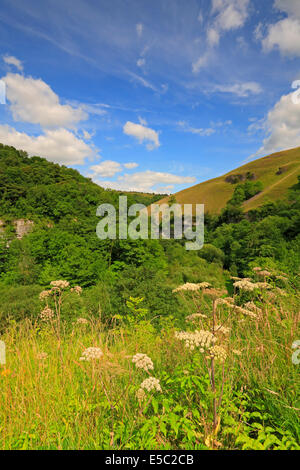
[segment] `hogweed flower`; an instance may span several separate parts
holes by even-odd
[[[258,289],[264,289],[268,290],[272,289],[272,286],[266,282],[258,282],[255,284]]]
[[[58,280],[56,281],[52,281],[50,284],[51,286],[55,288],[64,289],[68,288],[70,284],[69,283],[68,281],[62,280]]]
[[[207,288],[209,289],[204,289],[203,292],[204,294],[209,296],[214,299],[220,298],[224,295],[227,294],[227,291],[223,289],[211,288]]]
[[[150,378],[145,379],[140,386],[140,389],[145,390],[146,390],[149,392],[153,390],[160,392],[162,392],[159,379],[157,379],[153,377],[148,377]]]
[[[182,291],[198,291],[200,289],[199,284],[190,283],[186,283],[186,284],[180,286],[173,290],[172,292],[175,293]]]
[[[244,279],[243,280],[235,282],[233,285],[235,288],[241,289],[239,290],[250,291],[248,292],[254,291],[254,289],[258,286],[248,280]]]
[[[262,268],[260,267],[255,267],[254,266],[253,271],[257,273],[258,272],[262,271]]]
[[[78,294],[79,296],[82,292],[82,288],[80,286],[76,286],[73,288],[71,288],[71,292],[74,292]]]
[[[199,284],[198,285],[200,289],[205,289],[213,286],[209,283],[207,282],[203,282]]]
[[[202,318],[203,319],[207,318],[207,315],[205,315],[200,313],[196,313],[194,314],[188,315],[185,320],[187,321],[185,322],[190,322],[194,323],[198,320]]]
[[[272,276],[272,273],[266,270],[262,271],[257,271],[257,275],[265,278],[266,277]]]
[[[219,305],[224,305],[228,307],[232,307],[232,303],[228,300],[227,299],[219,298],[220,299],[216,299],[216,303],[217,307]]]
[[[82,361],[89,361],[101,359],[103,355],[103,353],[101,349],[97,347],[89,347],[83,351],[82,355],[79,360]]]
[[[39,315],[42,321],[49,321],[53,319],[54,317],[54,313],[52,309],[48,307],[46,307],[41,311],[40,315]]]
[[[83,318],[78,318],[76,322],[78,324],[85,324],[83,325],[89,324],[89,321],[87,319]]]
[[[249,301],[251,302],[247,302],[244,306],[246,309],[254,312],[261,315],[262,311],[259,307],[257,307],[253,301]]]
[[[210,331],[200,330],[201,331],[189,332],[175,332],[175,336],[176,338],[185,342],[185,346],[192,351],[196,348],[199,348],[200,352],[204,352],[204,348],[208,348],[214,344],[218,340]]]
[[[238,306],[234,306],[234,310],[238,313],[240,313],[244,315],[248,316],[255,319],[257,318],[257,315],[251,311],[244,308]]]
[[[221,362],[223,362],[225,361],[227,357],[227,353],[225,349],[223,347],[216,345],[209,349],[209,354],[210,358],[215,359]]]
[[[141,388],[136,392],[136,396],[138,400],[140,403],[145,400],[146,396],[146,395],[145,391]]]
[[[220,325],[216,325],[218,326],[215,326],[215,333],[220,333],[226,336],[227,335],[230,333],[230,328]]]
[[[135,363],[136,367],[144,370],[147,372],[154,369],[154,366],[152,361],[147,355],[140,353],[139,353],[132,357],[132,362]]]
[[[44,290],[46,291],[42,291],[39,295],[39,299],[42,301],[50,296],[50,291]]]

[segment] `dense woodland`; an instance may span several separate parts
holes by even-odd
[[[95,230],[99,220],[96,216],[96,208],[103,203],[110,203],[118,207],[118,198],[121,193],[101,188],[75,170],[49,162],[41,157],[28,158],[26,152],[18,151],[12,147],[0,146],[0,217],[5,224],[0,241],[0,286],[46,286],[51,280],[62,278],[86,288],[93,286],[100,282],[110,286],[112,308],[121,308],[119,290],[127,286],[149,298],[151,309],[157,303],[154,313],[161,312],[160,299],[164,299],[164,310],[168,304],[167,286],[175,286],[181,282],[200,282],[207,279],[206,267],[218,279],[223,268],[228,276],[247,276],[253,266],[260,265],[288,273],[295,285],[299,286],[300,248],[300,183],[291,189],[288,202],[271,203],[248,213],[243,213],[242,202],[255,194],[261,189],[260,182],[237,183],[233,197],[219,216],[206,213],[205,228],[205,245],[203,249],[195,253],[185,251],[184,242],[160,240],[108,240],[102,241],[97,238]],[[15,238],[13,221],[20,218],[34,221],[34,230],[21,240]],[[150,204],[159,199],[160,195],[127,194],[128,206],[134,203]],[[166,313],[174,308],[172,301]],[[152,294],[157,285],[157,296]]]

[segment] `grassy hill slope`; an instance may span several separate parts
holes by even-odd
[[[205,204],[205,211],[212,213],[220,213],[233,194],[237,183],[246,180],[247,173],[253,175],[254,179],[262,182],[264,186],[264,190],[260,193],[244,203],[245,210],[249,210],[254,209],[269,201],[273,201],[284,198],[287,194],[289,188],[297,183],[297,176],[300,172],[300,147],[293,149],[276,153],[266,157],[252,161],[222,176],[205,182],[189,188],[175,194],[177,203],[184,204]],[[160,203],[168,202],[169,198],[164,198]]]

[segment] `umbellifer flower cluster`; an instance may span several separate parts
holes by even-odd
[[[200,289],[199,284],[187,283],[185,284],[180,286],[173,290],[172,292],[175,293],[182,291],[198,291]]]
[[[224,362],[225,361],[227,357],[227,353],[225,349],[223,347],[216,345],[209,349],[209,355],[210,357],[220,361],[220,362]]]
[[[237,288],[241,290],[248,291],[254,291],[255,287],[256,289],[256,284],[252,283],[245,279],[238,281],[233,284],[235,288]]]
[[[49,284],[53,287],[61,289],[65,289],[69,287],[69,285],[70,285],[68,281],[60,280],[56,280],[58,281],[53,281]]]
[[[145,400],[146,396],[146,395],[145,391],[141,388],[136,392],[136,396],[139,402],[141,402]]]
[[[227,299],[219,298],[220,299],[216,299],[216,303],[217,307],[219,305],[224,305],[228,307],[232,307],[232,302]]]
[[[209,283],[207,282],[203,282],[199,284],[198,285],[200,289],[205,289],[213,286]]]
[[[244,315],[248,316],[252,318],[257,318],[257,315],[251,311],[244,308],[238,306],[234,306],[234,310],[238,313],[240,313]]]
[[[151,359],[146,355],[141,353],[138,353],[133,357],[132,362],[135,363],[136,367],[144,370],[147,372],[154,369],[153,363]]]
[[[205,289],[211,287],[211,284],[207,282],[204,282],[200,283],[187,283],[178,287],[172,291],[174,293],[182,291],[197,291],[201,289]]]
[[[145,390],[146,390],[149,392],[153,390],[160,392],[162,391],[159,379],[157,379],[153,377],[148,377],[150,378],[145,379],[140,386],[140,389]]]
[[[46,307],[41,311],[40,316],[41,320],[44,321],[49,321],[53,319],[54,317],[54,313],[52,309],[48,307]]]
[[[80,361],[90,361],[100,359],[103,355],[103,353],[101,349],[97,347],[89,347],[83,351],[81,358],[80,356]]]
[[[78,324],[85,324],[85,325],[89,323],[89,321],[87,319],[83,318],[78,318],[76,322]]]
[[[76,286],[73,288],[71,288],[71,292],[74,292],[78,294],[79,296],[82,292],[82,288],[80,286]]]
[[[192,351],[196,348],[200,348],[200,352],[204,352],[204,349],[210,347],[216,343],[217,339],[210,331],[200,330],[201,331],[189,332],[175,332],[175,336],[176,338],[185,342],[185,346]]]
[[[247,302],[244,306],[245,309],[246,307],[246,309],[254,312],[260,314],[262,313],[262,310],[258,307],[256,306],[254,302],[250,301],[251,302]]]
[[[46,291],[42,291],[39,295],[39,298],[41,301],[49,297],[50,293],[50,291],[44,290]]]
[[[217,325],[215,328],[215,332],[218,333],[220,333],[224,335],[228,335],[230,332],[230,328],[220,325]]]

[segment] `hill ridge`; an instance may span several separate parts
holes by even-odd
[[[254,160],[228,172],[223,175],[198,184],[174,194],[177,203],[182,204],[205,204],[205,212],[214,213],[220,213],[232,196],[237,183],[241,183],[249,178],[263,183],[264,189],[259,194],[244,202],[244,208],[248,211],[256,208],[269,201],[274,201],[286,197],[290,187],[297,183],[297,175],[300,174],[300,147],[279,152]],[[164,198],[158,203],[164,203],[168,202],[170,198]]]

